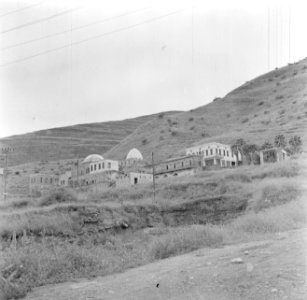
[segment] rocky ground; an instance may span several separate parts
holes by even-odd
[[[97,278],[93,280],[82,280],[37,288],[27,296],[26,300],[62,300],[134,299],[206,299],[210,300],[237,299],[307,299],[307,274],[306,270],[307,256],[307,229],[301,229],[278,234],[269,240],[253,242],[216,249],[210,249],[206,248],[184,255],[167,259],[127,271],[123,273]]]

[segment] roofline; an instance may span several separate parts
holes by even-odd
[[[225,144],[218,142],[211,142],[209,143],[200,144],[190,147],[186,148],[186,150],[198,147],[201,147],[212,144],[227,146],[231,146],[229,144]]]

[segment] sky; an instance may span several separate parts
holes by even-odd
[[[135,0],[127,1],[62,0],[8,1],[0,0],[0,137],[24,133],[44,129],[77,124],[118,120],[170,110],[189,110],[209,103],[216,97],[221,97],[245,82],[268,71],[307,57],[307,41],[306,37],[307,19],[305,15],[307,5],[300,1],[187,1],[161,1]]]

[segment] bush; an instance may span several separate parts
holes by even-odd
[[[142,140],[142,144],[145,145],[149,142],[148,141],[146,138]]]
[[[189,118],[189,122],[192,122],[194,119],[195,118],[191,117]]]
[[[258,106],[260,106],[264,104],[264,101],[260,101],[258,104]]]
[[[55,204],[70,202],[75,202],[78,200],[77,196],[73,191],[61,188],[61,189],[56,190],[51,192],[40,201],[39,204],[41,206],[47,206]]]
[[[244,118],[241,123],[243,123],[243,124],[248,122],[250,120],[248,118]]]

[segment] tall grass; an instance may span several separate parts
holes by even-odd
[[[97,245],[91,239],[85,238],[85,242],[81,243],[76,239],[72,244],[61,242],[56,238],[45,238],[42,243],[33,242],[26,246],[5,252],[5,265],[13,265],[17,268],[23,267],[19,277],[15,279],[14,284],[20,286],[21,290],[28,290],[34,287],[50,283],[62,282],[76,278],[110,274],[116,272],[120,272],[128,268],[148,263],[153,261],[184,253],[203,247],[214,247],[246,241],[261,239],[268,237],[277,232],[298,228],[306,225],[306,207],[303,200],[297,200],[259,212],[251,212],[238,218],[227,224],[221,225],[196,225],[173,228],[162,228],[157,231],[150,232],[141,231],[135,232],[129,231],[121,235],[106,236]]]

